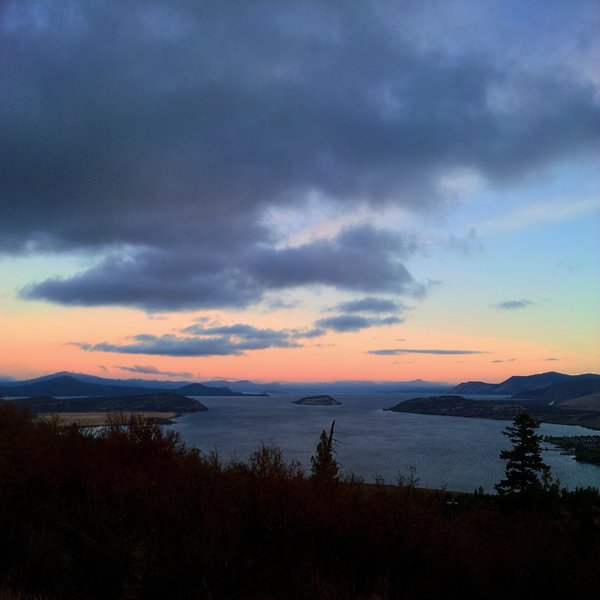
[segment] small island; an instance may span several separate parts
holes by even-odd
[[[327,406],[339,405],[343,404],[332,397],[328,395],[315,395],[302,398],[293,402],[296,404],[312,406]]]

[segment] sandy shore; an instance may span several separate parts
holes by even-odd
[[[115,418],[123,417],[126,421],[133,415],[138,415],[146,419],[156,419],[161,420],[171,419],[179,415],[174,412],[151,412],[128,412],[118,413],[112,412],[108,413],[84,412],[79,413],[75,412],[40,413],[38,417],[44,419],[50,419],[53,417],[59,417],[68,425],[74,423],[83,427],[101,426],[107,424],[110,417]]]

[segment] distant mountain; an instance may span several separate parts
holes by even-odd
[[[235,392],[227,387],[211,387],[197,383],[192,383],[173,390],[181,394],[189,396],[233,396],[231,395],[238,396],[246,395],[239,392]]]
[[[62,376],[70,377],[82,382],[123,387],[129,387],[170,389],[174,389],[192,383],[188,381],[154,380],[150,380],[138,378],[114,379],[66,371],[54,373],[27,380],[15,381],[17,380],[5,381],[0,381],[1,385],[12,387],[43,382],[55,379]]]
[[[121,395],[147,393],[151,391],[172,391],[189,395],[229,396],[246,394],[279,393],[309,394],[336,393],[360,393],[365,394],[403,392],[441,392],[448,389],[449,384],[442,382],[433,382],[421,380],[386,382],[359,381],[259,383],[246,380],[214,380],[201,383],[182,381],[132,379],[113,379],[65,371],[26,380],[0,382],[0,395],[9,396],[29,396],[36,395],[59,396]]]
[[[513,395],[514,399],[529,399],[542,401],[546,403],[560,404],[566,401],[586,396],[600,392],[600,375],[592,375],[590,374],[577,377],[569,381]]]
[[[507,396],[520,394],[555,385],[592,377],[600,377],[600,376],[591,374],[573,375],[569,375],[556,372],[547,372],[525,376],[513,376],[498,384],[494,384],[477,381],[473,381],[462,383],[447,391],[451,394],[490,394],[507,395]]]
[[[578,377],[585,377],[585,375],[581,376],[573,376],[556,372],[548,372],[544,373],[525,376],[512,376],[500,384],[495,393],[510,395],[517,394],[569,381]]]
[[[224,386],[236,392],[259,394],[267,391],[271,393],[285,393],[289,391],[285,385],[276,382],[264,383],[258,383],[247,380],[236,380],[232,381],[226,380],[211,380],[203,382],[203,385],[214,387],[222,387]]]
[[[414,392],[440,392],[448,389],[449,383],[424,381],[419,380],[390,382],[356,381],[312,382],[294,382],[282,384],[287,392],[293,393],[314,394],[358,393],[362,394],[383,393]]]
[[[225,387],[215,388],[198,384],[191,384],[173,389],[165,389],[136,386],[129,386],[86,382],[69,375],[59,375],[49,378],[40,378],[32,383],[20,383],[9,386],[0,386],[0,394],[7,396],[18,397],[43,396],[71,396],[75,397],[88,396],[122,396],[141,395],[160,392],[173,391],[184,395],[205,396],[238,396],[242,394]]]

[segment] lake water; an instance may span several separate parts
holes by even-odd
[[[338,440],[336,457],[344,472],[351,472],[373,482],[376,473],[383,476],[387,482],[394,483],[399,472],[406,475],[413,466],[420,486],[470,492],[481,486],[489,493],[494,491],[493,485],[503,478],[505,462],[499,459],[500,450],[510,447],[510,441],[501,433],[510,422],[479,419],[398,413],[382,410],[419,394],[409,393],[384,394],[335,394],[341,406],[303,406],[292,403],[301,395],[282,394],[265,397],[197,397],[210,410],[178,417],[175,427],[186,443],[205,452],[216,450],[223,460],[235,458],[244,460],[263,443],[272,443],[280,447],[286,458],[299,460],[308,473],[310,469],[310,457],[314,452],[321,430],[328,430],[334,418],[336,422],[334,438]],[[543,458],[563,487],[591,486],[600,487],[600,466],[580,463],[544,443]],[[544,435],[579,435],[597,433],[582,427],[542,424],[538,432]],[[486,399],[481,396],[467,396],[476,399]]]

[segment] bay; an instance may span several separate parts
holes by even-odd
[[[321,430],[328,430],[335,418],[336,458],[345,473],[353,473],[372,483],[377,475],[394,484],[399,473],[406,475],[413,469],[421,487],[446,488],[450,490],[471,492],[481,486],[488,493],[493,493],[493,487],[504,475],[505,462],[499,459],[500,450],[510,447],[509,440],[501,433],[510,422],[480,419],[399,413],[382,410],[417,395],[413,393],[374,394],[334,394],[343,404],[339,406],[303,406],[292,403],[301,395],[280,394],[263,397],[197,397],[210,410],[178,417],[174,425],[187,445],[199,448],[204,454],[215,450],[223,461],[245,460],[264,443],[279,446],[287,460],[299,460],[306,471],[310,471],[310,457],[314,452]],[[600,487],[600,467],[577,462],[546,443],[543,457],[562,487]],[[586,428],[542,423],[538,432],[544,435],[580,435],[597,433]],[[481,396],[466,396],[475,399],[492,398]]]

